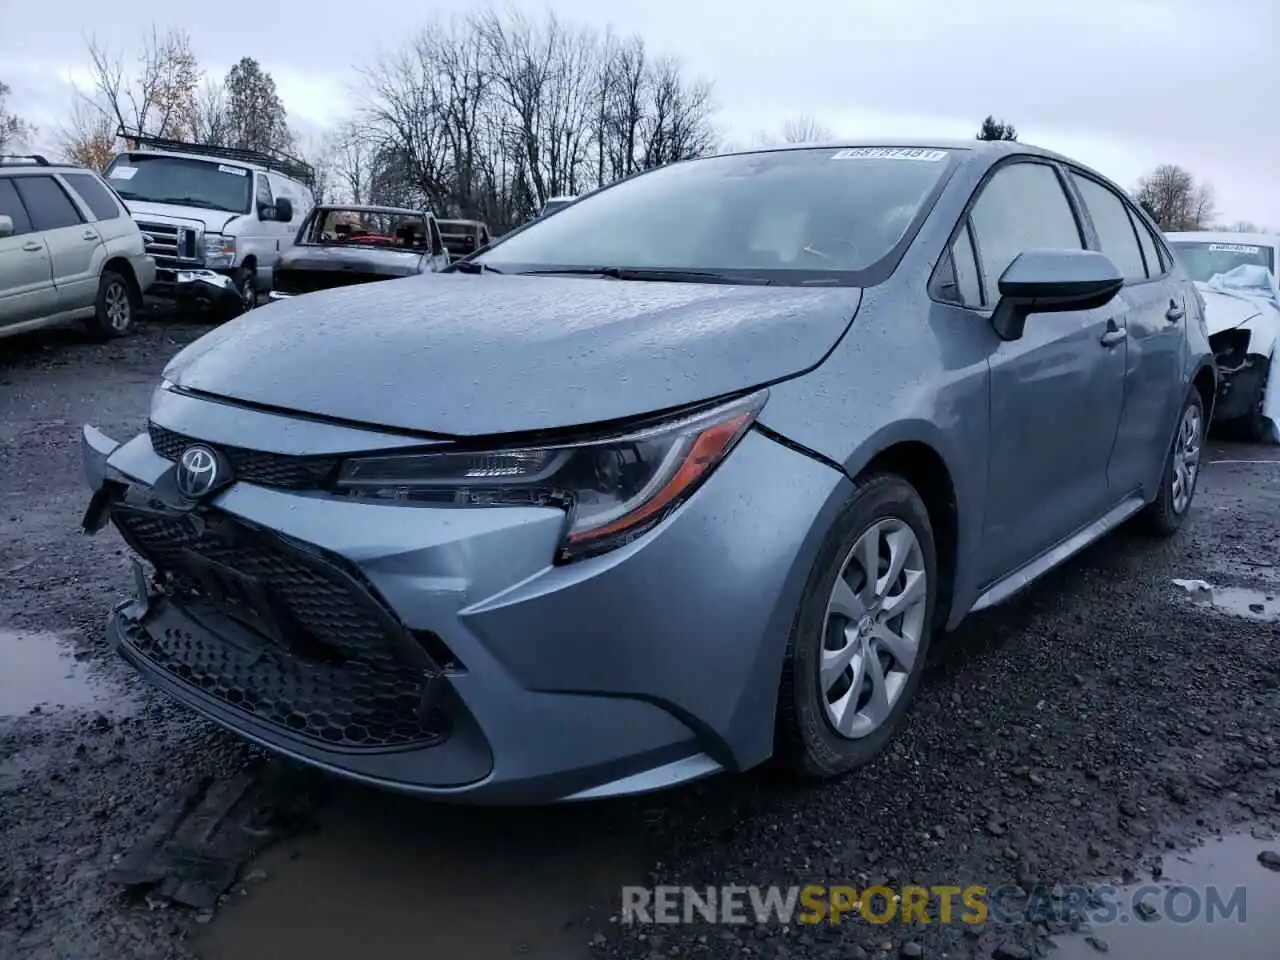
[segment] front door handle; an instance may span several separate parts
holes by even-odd
[[[1176,300],[1171,299],[1169,307],[1165,314],[1166,320],[1170,323],[1176,323],[1184,317],[1184,310],[1181,304]]]
[[[27,252],[39,252],[44,249],[44,245],[41,243],[32,241],[24,244],[21,249]]]
[[[1110,348],[1122,342],[1127,338],[1128,332],[1126,328],[1119,328],[1117,329],[1108,329],[1099,340],[1104,347]]]

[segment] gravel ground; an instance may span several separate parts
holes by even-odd
[[[1050,576],[1011,605],[976,617],[935,647],[922,695],[891,749],[863,773],[823,788],[798,786],[764,772],[717,780],[659,796],[564,809],[479,811],[428,805],[377,794],[288,769],[289,787],[257,794],[259,805],[309,799],[273,828],[279,842],[256,860],[257,846],[237,847],[240,872],[228,910],[191,910],[111,881],[164,811],[193,784],[229,784],[239,772],[281,769],[142,686],[106,648],[102,628],[109,606],[129,588],[125,549],[113,532],[85,539],[76,527],[86,502],[79,470],[77,427],[86,419],[121,437],[142,428],[149,393],[165,360],[208,327],[155,320],[128,339],[101,347],[71,332],[0,341],[0,669],[23,677],[15,652],[54,632],[70,658],[29,684],[49,691],[50,705],[17,711],[24,681],[0,698],[0,957],[63,958],[349,956],[353,944],[377,954],[642,958],[699,957],[1036,956],[1057,925],[784,927],[622,926],[616,922],[621,884],[1020,884],[1152,876],[1153,857],[1242,825],[1258,834],[1280,825],[1280,646],[1271,611],[1280,576],[1275,560],[1280,504],[1276,464],[1226,463],[1207,467],[1190,526],[1171,542],[1153,542],[1121,530]],[[1220,605],[1196,601],[1172,579],[1204,579],[1219,588]],[[1280,460],[1271,450],[1217,446],[1215,460]]]

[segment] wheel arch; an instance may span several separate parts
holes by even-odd
[[[127,258],[116,256],[108,259],[104,264],[102,269],[103,273],[109,270],[121,276],[129,287],[136,304],[141,304],[142,298],[142,289],[131,264]]]

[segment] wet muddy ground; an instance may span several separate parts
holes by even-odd
[[[884,756],[859,775],[826,787],[797,786],[763,772],[715,780],[668,794],[571,808],[483,811],[424,803],[354,787],[265,758],[153,693],[104,647],[104,615],[130,584],[124,547],[113,534],[83,538],[77,427],[86,419],[121,437],[142,428],[149,393],[166,358],[207,327],[156,321],[127,340],[101,347],[70,333],[0,341],[0,958],[54,958],[436,957],[691,958],[1036,957],[1057,943],[1059,957],[1274,957],[1280,873],[1268,866],[1280,820],[1280,468],[1280,450],[1216,446],[1204,475],[1191,526],[1170,543],[1151,542],[1125,530],[1094,547],[1007,607],[979,616],[935,648],[924,688],[907,727]],[[1118,916],[1053,912],[1040,921],[912,925],[621,925],[621,885],[937,885],[1036,888],[1108,880],[1120,885]],[[1246,892],[1246,919],[1176,923],[1188,910],[1169,887]],[[1135,886],[1158,913],[1151,918],[1125,899]]]

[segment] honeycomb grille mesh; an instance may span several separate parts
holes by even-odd
[[[176,598],[197,618],[203,608],[212,611],[189,558],[191,553],[232,568],[264,585],[289,622],[290,639],[300,644],[285,646],[254,634],[260,643],[246,649],[212,632],[174,629],[138,631],[130,642],[160,669],[232,707],[299,735],[341,748],[388,748],[439,741],[445,733],[441,717],[419,718],[425,673],[402,657],[388,636],[385,623],[374,608],[376,601],[324,570],[324,561],[298,558],[292,549],[225,516],[201,530],[183,521],[117,506],[112,517],[126,539],[159,569],[172,574]]]
[[[339,458],[327,456],[295,456],[216,445],[231,466],[233,475],[236,480],[267,487],[298,490],[319,488],[337,467]],[[148,431],[153,449],[162,457],[176,462],[189,445],[202,442],[154,423],[148,423]]]

